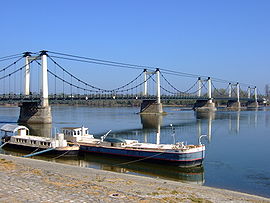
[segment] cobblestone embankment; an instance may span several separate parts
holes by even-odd
[[[242,193],[196,185],[192,185],[179,182],[170,181],[145,177],[117,173],[87,168],[85,168],[38,160],[4,155],[0,155],[0,177],[1,181],[0,192],[0,202],[27,202],[31,203],[44,202],[207,202],[205,203],[214,202],[270,202],[270,199]]]

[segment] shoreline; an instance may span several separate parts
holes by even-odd
[[[0,154],[0,176],[2,183],[0,189],[0,201],[3,202],[92,202],[209,202],[270,202],[269,198],[223,189],[212,188],[207,186],[202,186],[167,180],[106,171],[90,168],[86,168],[58,163]]]

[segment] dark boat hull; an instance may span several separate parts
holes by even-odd
[[[3,149],[11,150],[12,152],[13,148],[15,150],[22,150],[27,153],[32,153],[42,151],[47,149],[43,148],[40,148],[28,146],[14,144],[8,143],[6,143],[4,147],[3,145]],[[63,150],[53,149],[55,150],[48,151],[41,154],[41,155],[58,156],[62,156],[60,155],[67,156],[77,156],[79,151],[80,150]]]
[[[205,154],[205,153],[204,149],[203,151],[188,153],[165,152],[161,152],[145,150],[131,149],[123,149],[110,147],[98,146],[81,145],[83,144],[80,145],[80,151],[91,153],[95,153],[102,154],[117,156],[131,157],[132,158],[139,159],[142,161],[148,161],[176,165],[180,167],[191,167],[198,166],[202,165]]]

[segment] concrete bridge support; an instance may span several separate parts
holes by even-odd
[[[239,110],[241,107],[241,103],[239,101],[235,100],[228,100],[227,104],[227,108],[231,110]]]
[[[197,100],[193,106],[193,110],[197,111],[198,112],[209,112],[218,110],[216,108],[216,107],[215,103],[212,100],[212,99],[208,100]]]
[[[208,82],[208,100],[197,100],[194,105],[193,108],[193,110],[198,111],[205,112],[212,111],[216,111],[217,109],[215,103],[213,102],[212,93],[212,86],[211,79],[209,76],[207,80]],[[199,88],[198,92],[200,92],[201,86],[200,82],[199,80],[199,84],[198,88]],[[200,81],[200,78],[199,79]]]
[[[31,124],[48,124],[52,123],[51,110],[52,109],[48,106],[49,107],[42,107],[39,102],[24,102],[19,105],[20,109],[20,115],[18,121],[18,123],[26,124],[24,123]]]
[[[40,56],[41,56],[42,64],[42,69],[41,76],[42,80],[41,85],[41,102],[24,102],[19,105],[20,107],[20,115],[18,121],[20,123],[34,123],[32,124],[39,123],[52,123],[51,109],[49,105],[48,96],[48,86],[47,59],[47,55],[46,51],[41,51]],[[29,93],[29,78],[25,78],[25,94],[28,95]],[[26,55],[26,69],[30,70],[29,64],[29,60]]]
[[[255,107],[255,109],[259,107],[259,103],[257,101],[253,101],[251,102],[247,102],[246,104],[247,108],[252,109],[254,109]]]
[[[141,104],[140,114],[164,114],[163,108],[161,103],[158,103],[157,100],[143,100],[143,102]]]

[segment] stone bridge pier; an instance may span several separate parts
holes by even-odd
[[[240,101],[236,100],[228,100],[227,104],[227,108],[233,110],[239,110],[241,108],[241,104]]]

